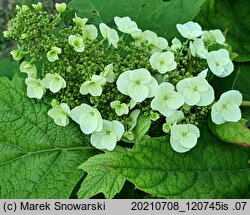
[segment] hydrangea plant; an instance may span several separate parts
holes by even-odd
[[[30,40],[35,29],[28,32],[21,29],[18,20],[24,19],[27,15],[36,16],[35,12],[22,6],[19,10],[16,18],[12,20],[12,30],[8,32],[8,37],[18,40],[21,30],[21,35],[26,34],[25,41],[20,40],[19,52],[12,51],[14,60],[26,59],[21,65],[20,70],[28,75],[26,80],[28,97],[41,99],[43,95],[46,99],[57,100],[59,104],[57,109],[54,105],[48,113],[58,126],[67,126],[69,117],[80,125],[83,134],[91,134],[91,144],[97,148],[113,150],[118,141],[123,137],[123,141],[134,141],[123,136],[129,131],[129,117],[132,111],[138,109],[140,113],[150,118],[155,114],[159,115],[159,119],[153,120],[152,124],[157,123],[160,129],[165,122],[161,119],[174,116],[181,111],[184,115],[183,120],[171,122],[171,128],[166,132],[170,132],[170,143],[174,150],[180,153],[188,151],[196,145],[199,132],[197,126],[198,120],[206,118],[213,104],[212,120],[216,123],[230,121],[238,121],[241,117],[239,107],[241,100],[234,104],[237,112],[233,109],[232,105],[228,105],[226,116],[225,111],[219,112],[220,100],[214,106],[214,90],[207,80],[208,72],[221,77],[227,77],[233,70],[233,65],[226,46],[217,50],[209,50],[209,46],[224,43],[225,39],[222,32],[217,29],[205,33],[199,24],[191,21],[176,26],[181,36],[187,39],[182,45],[176,37],[170,46],[165,38],[158,37],[156,33],[148,30],[142,31],[130,17],[113,17],[117,30],[109,28],[107,24],[102,23],[98,26],[87,24],[87,17],[82,18],[76,15],[73,19],[73,26],[61,28],[58,35],[53,35],[53,41],[41,40],[40,44],[46,43],[46,46],[35,47],[37,43]],[[42,53],[46,54],[48,62],[43,62],[40,77],[30,78],[36,71],[36,65],[42,58]],[[176,140],[176,133],[179,127],[182,132],[185,141],[184,145]],[[57,30],[61,15],[52,17],[53,29]],[[56,8],[60,15],[66,8],[66,4],[57,4]],[[51,18],[44,12],[41,16],[41,20],[47,24],[46,19]],[[197,63],[196,67],[186,70],[187,64]],[[35,54],[33,49],[38,49],[43,52]],[[149,128],[150,136],[155,134]],[[37,27],[35,23],[29,27],[33,28]],[[48,26],[45,30],[49,31],[52,26]],[[195,134],[189,133],[189,129],[193,130]],[[101,143],[97,143],[97,135]],[[115,139],[117,129],[119,134]],[[178,49],[174,46],[179,43]],[[185,149],[180,148],[180,143]],[[200,109],[196,109],[197,105]]]
[[[123,17],[115,16],[113,20],[114,26],[108,23],[92,24],[88,17],[81,17],[76,13],[69,23],[64,23],[62,17],[67,9],[67,5],[63,3],[54,5],[58,13],[50,14],[42,9],[42,4],[38,3],[31,8],[25,6],[17,7],[17,16],[10,21],[12,28],[3,35],[18,42],[17,49],[11,52],[13,59],[20,62],[20,71],[27,75],[25,80],[27,97],[31,99],[37,99],[52,106],[46,113],[57,126],[65,127],[72,123],[78,125],[83,135],[89,136],[92,147],[106,152],[132,149],[141,141],[158,136],[166,136],[174,153],[188,153],[199,143],[200,133],[199,122],[209,120],[218,125],[228,122],[238,122],[241,118],[241,111],[239,107],[242,102],[242,94],[236,90],[231,90],[223,93],[217,102],[215,98],[215,92],[210,82],[213,75],[223,78],[229,76],[234,70],[232,59],[224,33],[217,29],[206,31],[196,22],[192,21],[176,24],[179,36],[170,41],[158,35],[153,31],[140,29],[136,22],[127,16]]]

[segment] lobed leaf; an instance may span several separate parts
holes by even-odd
[[[92,157],[81,165],[78,167],[88,173],[87,177],[84,180],[78,193],[78,198],[89,198],[99,193],[104,193],[105,197],[110,199],[114,197],[118,193],[120,192],[125,182],[125,178],[122,176],[110,171],[107,165],[121,158],[125,151],[124,149],[115,147],[117,148],[113,151],[98,155]]]
[[[168,1],[156,0],[136,0],[138,1],[130,0],[125,1],[119,0],[106,0],[102,1],[96,0],[84,0],[80,1],[76,0],[72,0],[69,6],[74,9],[78,11],[77,15],[89,18],[94,24],[98,24],[103,22],[109,25],[113,23],[114,16],[129,16],[132,20],[136,21],[139,27],[144,30],[148,29],[153,31],[162,36],[166,37],[167,39],[171,39],[179,35],[176,28],[176,23],[184,23],[189,21],[193,19],[198,13],[202,5],[206,0],[191,0],[187,1],[181,0],[172,0]]]
[[[169,137],[152,138],[141,142],[131,151],[126,153],[120,160],[108,165],[114,172],[123,175],[128,180],[135,184],[136,187],[155,196],[166,198],[243,198],[247,195],[250,184],[250,168],[248,163],[250,158],[249,150],[241,150],[237,148],[229,146],[210,133],[205,123],[200,124],[201,136],[196,147],[187,153],[181,154],[173,151],[169,143]]]
[[[0,198],[68,198],[76,184],[82,176],[82,172],[76,168],[80,164],[95,154],[93,148],[89,145],[89,141],[73,123],[66,127],[57,126],[47,114],[49,107],[41,102],[29,98],[21,92],[16,89],[11,82],[6,79],[0,79],[0,150]]]
[[[220,138],[222,140],[231,143],[240,144],[238,145],[246,146],[250,147],[250,130],[246,125],[247,120],[243,119],[237,122],[226,122],[220,125],[217,125],[211,121],[211,118],[208,122],[209,127],[213,134]]]

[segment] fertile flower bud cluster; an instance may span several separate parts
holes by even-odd
[[[70,27],[62,24],[61,14],[67,10],[67,5],[63,3],[55,6],[58,14],[51,15],[42,10],[42,4],[33,5],[33,10],[25,6],[19,8],[16,17],[11,21],[12,29],[4,35],[19,41],[18,49],[10,52],[15,60],[24,60],[20,65],[20,71],[27,74],[25,82],[27,86],[27,97],[40,99],[44,97],[51,100],[52,107],[47,113],[58,126],[67,126],[71,119],[79,125],[82,132],[91,136],[90,140],[92,145],[99,149],[113,150],[119,140],[136,143],[135,130],[140,124],[139,116],[143,115],[151,121],[151,127],[147,134],[153,136],[157,129],[170,134],[170,142],[173,149],[179,153],[187,152],[195,146],[200,135],[197,125],[199,119],[205,119],[210,108],[212,121],[217,124],[221,124],[227,121],[233,122],[238,121],[241,117],[239,106],[243,100],[240,92],[233,90],[222,94],[218,102],[214,102],[215,98],[213,88],[207,79],[211,73],[219,77],[225,77],[231,74],[234,68],[225,42],[225,38],[219,29],[204,32],[198,23],[190,22],[176,26],[181,36],[187,39],[183,44],[178,38],[174,38],[170,45],[166,39],[149,30],[144,31],[138,28],[137,24],[128,17],[113,17],[117,28],[111,28],[103,22],[96,26],[88,23],[88,18],[81,18],[76,15],[72,20]],[[220,44],[221,50],[214,49],[216,44]]]

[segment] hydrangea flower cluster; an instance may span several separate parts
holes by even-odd
[[[90,24],[88,18],[82,18],[76,15],[72,19],[72,26],[60,25],[63,21],[60,15],[67,10],[66,4],[56,4],[57,14],[49,14],[42,10],[42,4],[33,5],[34,11],[26,6],[17,7],[18,12],[15,18],[11,20],[12,29],[3,35],[19,41],[18,49],[10,52],[15,60],[22,60],[20,71],[27,74],[25,82],[27,86],[27,97],[32,98],[50,100],[52,107],[47,113],[58,126],[66,126],[70,123],[70,119],[79,125],[81,130],[84,134],[91,135],[90,140],[92,145],[99,149],[113,150],[119,141],[130,142],[135,142],[135,127],[140,125],[139,116],[143,114],[151,120],[151,127],[146,135],[154,136],[156,129],[170,134],[170,143],[173,149],[180,153],[187,152],[195,146],[200,135],[198,124],[199,120],[206,118],[210,109],[212,121],[217,124],[221,124],[227,121],[232,122],[240,120],[241,114],[239,107],[242,101],[242,96],[239,91],[231,90],[221,95],[220,99],[216,102],[213,88],[208,80],[208,76],[215,75],[219,77],[225,77],[231,74],[234,68],[224,36],[220,30],[203,31],[199,23],[191,22],[176,25],[178,31],[186,41],[182,42],[176,37],[170,43],[164,38],[149,30],[141,30],[130,17],[114,17],[115,28],[111,28],[103,22],[97,26]]]

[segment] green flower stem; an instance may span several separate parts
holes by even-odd
[[[250,101],[242,101],[241,105],[239,106],[244,107],[250,107]]]

